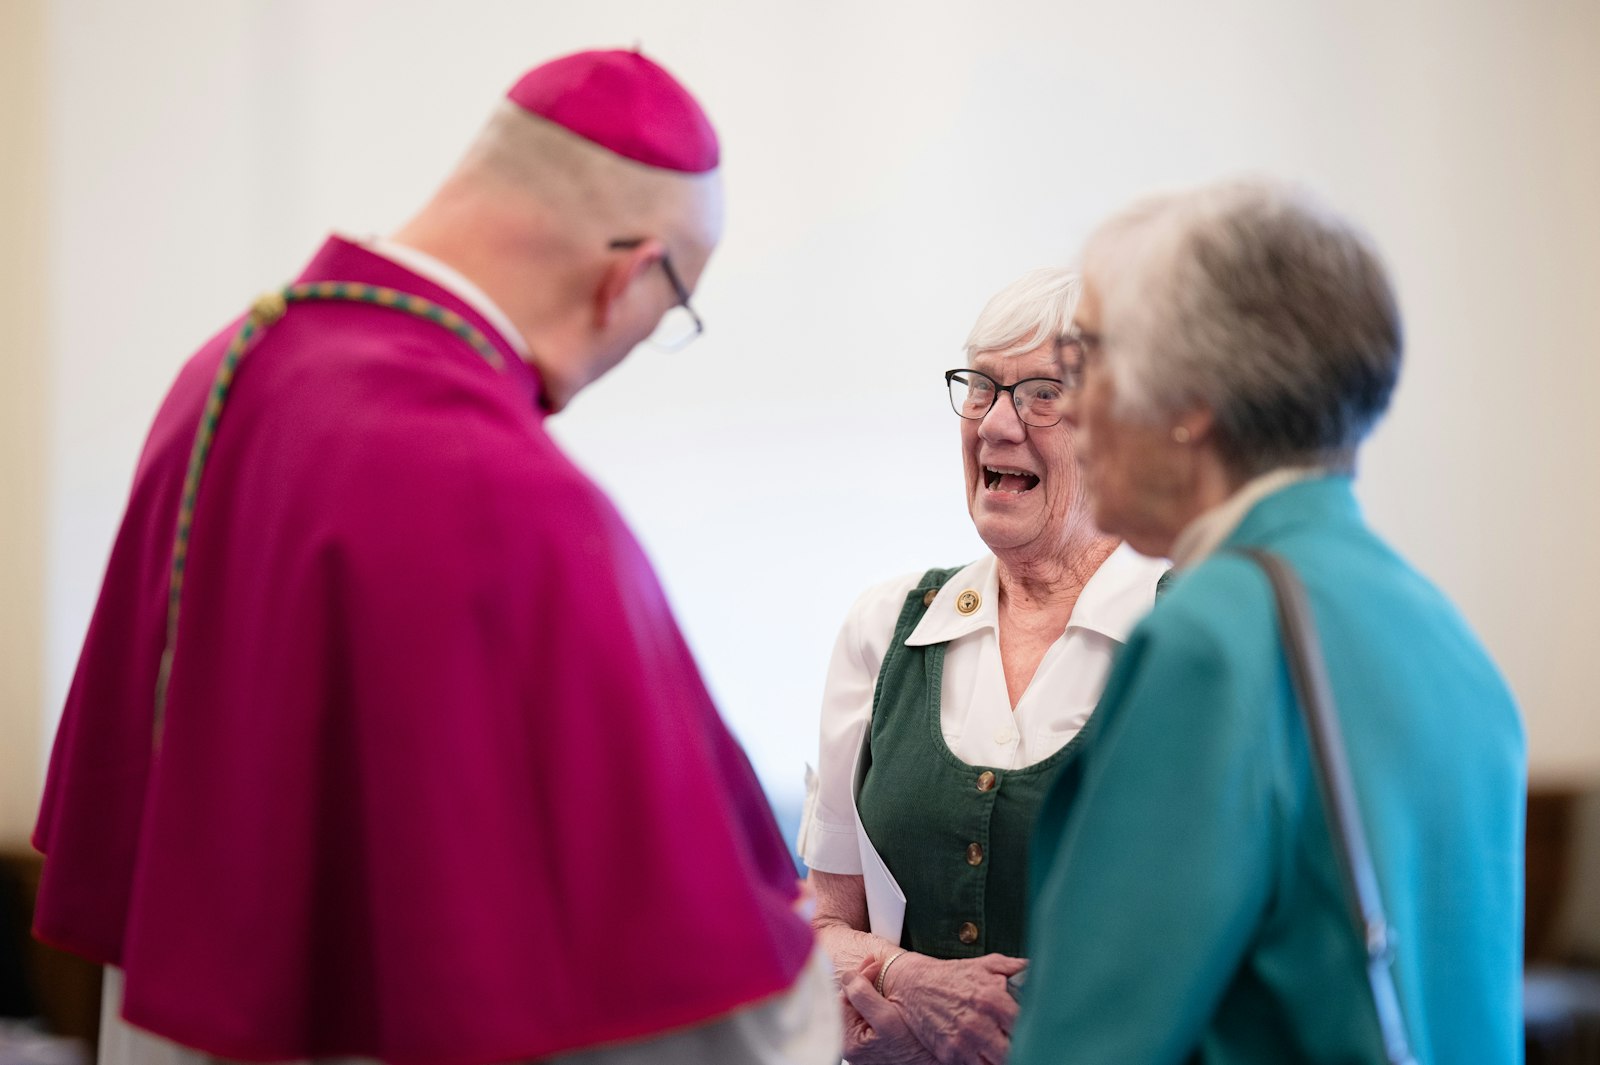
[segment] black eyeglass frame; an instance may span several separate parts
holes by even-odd
[[[1048,428],[1062,421],[1059,406],[1055,406],[1056,416],[1048,422],[1032,422],[1024,412],[1016,391],[1019,387],[1036,382],[1046,382],[1067,390],[1065,382],[1059,378],[1039,376],[1025,378],[1008,385],[1003,385],[988,374],[971,368],[957,368],[945,372],[944,377],[952,408],[956,414],[966,420],[981,421],[993,408],[1001,392],[1010,392],[1012,405],[1020,422],[1032,428]],[[971,375],[983,378],[993,386],[994,390],[989,405],[979,414],[964,414],[952,389],[957,375]]]
[[[664,250],[659,261],[677,299],[677,305],[687,312],[694,326],[694,332],[673,348],[681,348],[704,333],[703,321],[690,304],[690,294],[672,264],[669,253]],[[611,250],[631,250],[643,244],[646,237],[613,239],[608,246]]]

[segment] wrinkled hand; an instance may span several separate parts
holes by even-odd
[[[909,954],[896,963],[887,979],[886,993],[891,1004],[899,1004],[914,1036],[943,1065],[999,1065],[1007,1058],[1010,1035],[1018,1013],[1018,1005],[1005,986],[1007,977],[1028,967],[1026,960],[994,953],[973,959],[939,960],[920,954]]]
[[[853,1065],[936,1065],[936,1060],[912,1032],[900,1008],[877,993],[874,985],[880,966],[877,959],[868,957],[856,971],[841,974],[845,1033],[844,1058]]]

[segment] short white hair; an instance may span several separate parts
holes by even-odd
[[[722,219],[721,172],[685,173],[628,160],[555,123],[503,99],[457,168],[457,176],[480,182],[493,181],[505,199],[536,201],[578,235],[583,247],[604,250],[606,238],[644,233],[661,237],[673,244],[709,248],[720,238]]]
[[[1079,275],[1071,270],[1051,267],[1032,270],[1003,288],[988,301],[968,335],[964,347],[969,360],[979,353],[1021,354],[1064,335],[1069,329],[1081,290]]]
[[[1122,416],[1154,422],[1198,405],[1209,409],[1216,421],[1218,447],[1235,471],[1248,476],[1289,464],[1353,468],[1356,448],[1387,407],[1398,377],[1402,345],[1400,316],[1385,268],[1363,234],[1300,189],[1265,181],[1233,181],[1144,201],[1110,220],[1090,236],[1083,266],[1100,302],[1101,329],[1112,356],[1107,359]]]

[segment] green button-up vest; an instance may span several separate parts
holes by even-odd
[[[930,569],[907,597],[879,672],[874,698],[867,769],[856,801],[865,830],[907,898],[902,947],[940,958],[975,957],[994,952],[1020,957],[1024,944],[1028,835],[1054,770],[1078,748],[1078,737],[1045,760],[1022,769],[970,765],[958,759],[945,742],[940,719],[944,645],[907,646],[905,642],[925,614],[935,593],[958,569]]]

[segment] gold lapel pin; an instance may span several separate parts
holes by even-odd
[[[977,611],[981,604],[981,598],[975,590],[967,589],[959,594],[956,601],[957,611],[963,615],[970,615]]]

